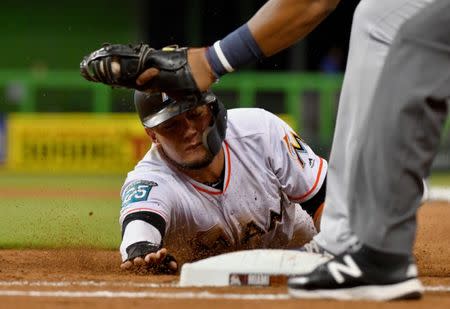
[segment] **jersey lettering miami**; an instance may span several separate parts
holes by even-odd
[[[152,147],[145,156],[128,175],[121,192],[122,206],[120,217],[121,225],[134,214],[147,213],[148,217],[154,216],[163,220],[162,224],[151,224],[138,219],[139,224],[127,224],[123,233],[121,249],[123,261],[127,258],[126,247],[138,241],[162,242],[177,259],[191,260],[234,250],[256,248],[286,248],[300,246],[316,233],[311,217],[299,206],[314,197],[324,182],[327,170],[327,162],[315,154],[309,146],[284,122],[274,115],[261,109],[229,109],[227,134],[222,146],[225,154],[225,171],[222,191],[198,182],[181,173],[169,165],[161,156],[156,147]]]

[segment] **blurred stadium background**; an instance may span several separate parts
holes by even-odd
[[[0,217],[0,248],[12,247],[98,246],[106,248],[118,247],[120,233],[117,217],[120,205],[119,190],[126,174],[148,149],[149,143],[135,113],[130,90],[114,89],[85,81],[79,74],[78,65],[83,56],[100,47],[103,42],[128,43],[145,42],[157,48],[176,43],[181,45],[200,46],[209,45],[249,19],[265,1],[215,1],[197,0],[170,2],[158,1],[81,0],[74,2],[4,0],[0,5],[0,25],[2,29],[2,56],[0,62],[0,208],[4,214]],[[250,65],[239,72],[224,77],[214,88],[228,108],[254,106],[264,108],[280,115],[289,122],[318,153],[327,158],[330,150],[339,93],[346,61],[352,14],[358,0],[343,0],[335,12],[308,37],[289,49],[263,62]],[[441,149],[433,165],[432,183],[450,186],[450,118],[442,139]]]

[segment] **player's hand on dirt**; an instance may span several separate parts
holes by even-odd
[[[149,253],[143,256],[138,256],[133,259],[125,261],[121,264],[121,268],[127,270],[131,270],[141,268],[146,268],[156,273],[175,273],[178,269],[178,265],[176,261],[172,256],[168,254],[168,250],[166,248],[162,248],[157,251]]]
[[[178,267],[178,265],[176,261],[172,256],[168,254],[167,248],[163,248],[158,251],[153,253],[150,253],[145,256],[144,260],[147,265],[158,265],[165,264],[165,265],[169,270],[173,271],[177,271]]]
[[[205,53],[205,48],[189,48],[187,54],[188,64],[189,64],[192,76],[198,88],[201,92],[205,91],[210,88],[212,84],[216,79],[206,58]],[[149,68],[139,75],[136,81],[137,86],[142,86],[147,84],[151,84],[150,81],[157,76],[161,72],[156,68]],[[162,91],[166,92],[170,94],[170,89],[150,89],[148,90]]]

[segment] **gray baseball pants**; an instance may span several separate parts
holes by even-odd
[[[402,25],[394,41],[384,64],[370,108],[366,124],[362,128],[361,137],[350,173],[351,177],[350,186],[355,189],[350,195],[349,210],[351,229],[362,242],[376,249],[393,253],[412,254],[416,228],[416,214],[422,194],[422,179],[429,172],[440,143],[440,138],[448,112],[447,101],[450,97],[450,0],[436,0]]]
[[[318,244],[333,253],[337,254],[343,251],[356,242],[357,238],[351,230],[349,221],[354,201],[354,194],[357,189],[353,180],[356,160],[367,141],[367,133],[364,128],[366,124],[372,117],[370,109],[374,91],[388,51],[401,25],[410,18],[434,0],[362,0],[355,11],[352,27],[347,65],[341,93],[331,155],[329,164],[326,202],[321,223],[321,232],[314,238]],[[387,150],[391,155],[394,150]]]

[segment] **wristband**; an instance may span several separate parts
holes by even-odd
[[[213,72],[217,78],[246,64],[263,59],[264,55],[254,38],[247,24],[245,24],[228,35],[223,39],[214,43],[214,44],[206,49],[206,57],[211,67]]]

